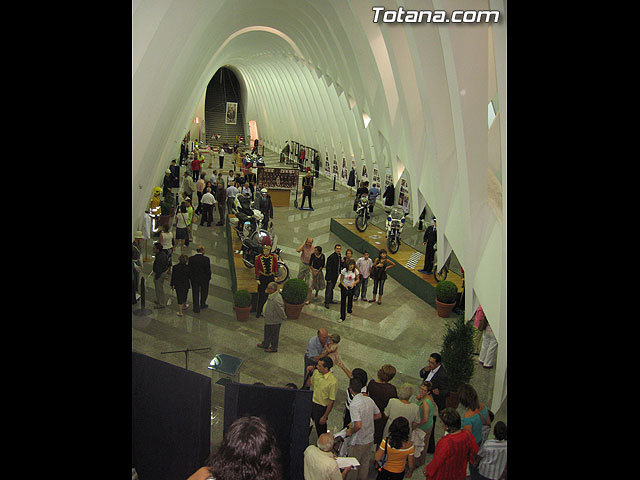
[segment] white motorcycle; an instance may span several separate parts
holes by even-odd
[[[386,220],[386,226],[387,246],[390,253],[395,253],[399,250],[400,242],[400,236],[403,230],[405,222],[405,216],[403,208],[393,206]]]

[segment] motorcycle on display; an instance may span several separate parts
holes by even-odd
[[[444,263],[439,269],[438,264],[437,244],[434,244],[433,276],[435,281],[438,282],[445,280],[447,277],[452,256],[450,255]]]
[[[270,220],[267,230],[261,229],[261,225],[264,217],[263,213],[256,209],[252,209],[252,203],[250,198],[245,196],[238,196],[234,202],[232,212],[237,217],[229,220],[238,235],[241,241],[245,238],[251,238],[258,241],[259,232],[264,232],[273,238],[272,230],[273,224]]]
[[[363,232],[365,231],[368,225],[368,219],[370,218],[368,196],[365,194],[356,200],[354,207],[356,213],[355,222],[356,227],[358,231]]]
[[[403,208],[393,206],[386,220],[386,226],[387,246],[390,253],[395,253],[399,250],[400,242],[400,235],[403,230],[405,222],[405,216]]]
[[[255,257],[263,252],[263,245],[261,235],[256,240],[247,237],[242,240],[242,256],[245,267],[253,269],[255,264]],[[289,271],[288,267],[280,257],[281,249],[277,247],[277,237],[274,236],[272,240],[272,248],[271,253],[275,254],[277,259],[278,270],[275,276],[274,281],[279,284],[285,282],[289,277]],[[261,230],[262,235],[268,235],[268,232]]]

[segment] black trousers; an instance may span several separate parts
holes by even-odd
[[[325,412],[327,407],[318,404],[312,401],[312,418],[315,425],[316,430],[318,437],[322,434],[327,432],[327,423],[321,425],[319,421],[322,416],[323,416]]]
[[[224,160],[224,156],[219,156],[219,168],[221,169],[223,168]]]
[[[334,289],[336,284],[337,279],[335,280],[329,280],[325,278],[326,284],[325,291],[325,295],[324,306],[328,306],[333,300]]]
[[[200,214],[202,210],[202,205],[201,201],[203,194],[203,192],[199,192],[198,190],[197,194],[198,202],[198,206],[195,211],[196,214]]]
[[[309,208],[314,208],[312,207],[311,198],[311,190],[303,189],[303,193],[302,200],[300,207],[301,208],[305,207],[304,206],[305,199],[308,198],[309,200]]]
[[[202,215],[200,225],[203,226],[205,222],[207,222],[207,226],[211,226],[211,224],[213,220],[213,204],[202,204]]]
[[[340,318],[343,320],[346,318],[346,313],[352,313],[352,309],[354,292],[354,288],[346,288],[340,284],[341,294]]]
[[[226,223],[225,220],[225,210],[226,204],[225,206],[225,201],[219,201],[218,204],[218,210],[220,215],[220,219],[219,223],[223,225],[227,224]]]
[[[193,311],[198,314],[200,310],[206,303],[208,296],[209,281],[200,283],[192,281],[191,285],[192,287]]]
[[[433,248],[433,244],[431,244],[427,243],[425,253],[425,258],[423,270],[427,272],[431,272],[433,269],[434,252]]]
[[[266,275],[260,275],[260,283],[258,287],[258,299],[256,311],[257,316],[262,314],[262,309],[268,298],[268,294],[266,292],[267,285],[274,280],[274,275],[264,276]]]

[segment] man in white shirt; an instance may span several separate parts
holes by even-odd
[[[237,195],[238,195],[239,191],[237,187],[232,180],[228,184],[226,191],[227,207],[228,212],[232,213],[234,203]]]
[[[372,460],[374,441],[374,421],[382,417],[382,415],[375,403],[370,397],[360,392],[363,386],[362,382],[359,378],[355,377],[349,381],[349,390],[354,396],[349,408],[352,422],[347,429],[346,435],[351,436],[348,456],[356,458],[360,464],[356,471],[349,472],[348,480],[365,480],[368,478],[369,466]]]
[[[352,467],[350,466],[340,472],[334,455],[331,450],[332,450],[334,443],[333,435],[329,433],[322,433],[317,440],[317,446],[313,445],[309,445],[304,452],[304,480],[343,480]]]
[[[354,300],[358,302],[358,297],[361,296],[362,300],[366,302],[366,293],[368,281],[370,277],[371,269],[373,265],[373,260],[369,258],[369,254],[368,250],[363,252],[363,257],[360,257],[356,262],[356,267],[360,274],[360,282],[356,285],[354,293]]]
[[[203,226],[205,221],[207,222],[207,226],[210,227],[213,220],[213,207],[216,202],[215,198],[211,192],[211,188],[207,188],[201,199],[202,211],[202,215],[201,219],[200,226]]]

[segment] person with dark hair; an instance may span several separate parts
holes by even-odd
[[[387,275],[386,271],[394,266],[396,264],[387,258],[387,253],[385,249],[380,249],[377,257],[373,265],[373,272],[372,276],[374,281],[373,296],[369,302],[372,303],[376,302],[376,294],[380,293],[376,303],[381,304],[381,299],[383,294],[383,290]]]
[[[507,465],[507,427],[504,422],[498,421],[494,428],[494,433],[495,439],[489,439],[482,445],[477,453],[476,458],[479,462],[477,473],[475,478],[479,480],[497,480],[505,478]]]
[[[316,292],[314,297],[318,297],[318,291],[322,290],[327,286],[324,278],[323,269],[325,265],[325,257],[322,251],[322,246],[315,246],[314,252],[310,257],[311,283],[309,287],[309,295],[306,302],[309,302],[311,297],[311,293],[314,288]]]
[[[191,283],[193,303],[193,313],[199,313],[201,309],[209,307],[206,303],[208,296],[209,283],[211,278],[211,270],[210,259],[205,254],[205,246],[199,245],[196,250],[197,253],[189,258],[188,263],[191,269]]]
[[[441,412],[446,406],[446,399],[449,395],[448,384],[448,375],[444,366],[441,362],[441,355],[438,353],[432,353],[430,357],[427,365],[420,370],[419,375],[422,379],[432,382],[432,397]],[[434,438],[435,424],[433,429],[432,427],[428,443],[425,439],[425,445],[427,445],[427,453],[433,453],[435,450],[435,440]],[[435,413],[434,415],[434,423],[435,421]]]
[[[368,381],[368,376],[365,370],[359,368],[355,368],[351,371],[345,367],[342,361],[337,362],[337,364],[345,373],[349,378],[356,378],[360,379],[363,386],[360,392],[366,394],[367,392],[366,386]],[[346,393],[347,395],[345,403],[345,408],[343,422],[343,428],[346,428],[351,421],[350,410],[350,404],[354,396],[347,387]]]
[[[314,373],[306,380],[306,386],[310,387],[313,391],[312,402],[312,418],[314,422],[318,436],[327,432],[327,420],[335,402],[337,386],[337,379],[330,370],[334,366],[330,357],[326,357],[318,360],[316,367],[311,365],[307,367],[307,371]]]
[[[218,208],[220,219],[216,226],[224,226],[226,223],[225,213],[226,203],[226,191],[221,180],[218,180],[216,188],[216,201]]]
[[[369,466],[371,462],[372,451],[374,444],[374,421],[381,418],[382,414],[375,402],[368,396],[361,392],[363,384],[357,376],[350,379],[349,386],[350,393],[354,396],[350,406],[350,412],[352,421],[349,425],[346,431],[346,437],[352,437],[349,441],[348,456],[356,458],[360,464],[356,472],[350,472],[347,478],[350,480],[366,480],[368,477]]]
[[[280,453],[274,433],[266,421],[259,417],[251,416],[249,417],[241,417],[234,421],[227,431],[219,448],[210,455],[205,466],[199,469],[186,480],[281,480],[283,474],[280,458]]]
[[[431,274],[433,269],[434,253],[434,248],[437,242],[437,222],[435,217],[433,217],[433,224],[426,228],[423,238],[423,245],[426,245],[425,252],[425,258],[423,268],[419,272],[427,274]],[[445,259],[440,260],[444,261]]]
[[[189,257],[182,253],[179,257],[179,263],[174,266],[173,265],[170,283],[171,288],[175,289],[176,293],[178,308],[178,316],[183,317],[182,309],[184,304],[187,309],[189,304],[186,304],[187,297],[190,286],[191,269],[187,264]]]
[[[419,445],[414,454],[418,454],[415,467],[417,468],[426,462],[427,444],[434,426],[435,412],[435,403],[432,396],[433,383],[425,380],[419,387],[419,392],[416,396],[416,401],[420,411],[420,421],[413,425],[414,429],[422,431],[422,443]]]
[[[302,201],[300,207],[300,209],[304,208],[305,198],[306,200],[308,197],[309,209],[313,210],[311,199],[311,194],[313,189],[313,185],[314,181],[310,171],[308,171],[302,179],[302,184],[303,192]]]
[[[184,248],[189,246],[188,218],[187,207],[186,202],[182,202],[176,215],[176,231],[175,238],[180,246],[180,253],[184,253]]]
[[[476,390],[470,384],[466,383],[460,386],[458,390],[459,401],[466,409],[461,421],[461,426],[472,434],[479,447],[482,443],[482,426],[490,424],[488,412],[488,407],[480,402]]]
[[[385,364],[378,370],[376,379],[372,379],[369,383],[367,389],[368,394],[376,404],[378,409],[382,412],[384,412],[390,399],[398,397],[397,389],[393,384],[389,383],[395,376],[397,371],[395,367],[389,364]],[[382,439],[384,430],[387,420],[387,416],[381,415],[381,417],[375,421],[374,430],[374,441],[376,445],[379,445]]]
[[[346,264],[345,268],[340,273],[339,283],[341,291],[341,298],[340,317],[339,322],[343,322],[345,319],[347,314],[350,316],[352,312],[353,299],[355,286],[359,283],[359,272],[356,267],[354,259],[350,259]]]
[[[171,267],[171,263],[167,252],[163,248],[161,242],[155,242],[153,247],[154,249],[155,259],[152,267],[154,275],[154,288],[155,286],[157,308],[161,309],[166,307],[166,300],[164,290],[164,282],[169,276]]]
[[[438,442],[436,446],[434,455],[431,461],[426,467],[424,472],[427,480],[433,480],[466,479],[467,462],[474,463],[478,447],[472,435],[467,431],[461,428],[461,419],[459,413],[454,409],[449,407],[440,412],[440,419],[442,422],[446,433]]]
[[[338,303],[333,300],[334,289],[341,270],[341,245],[337,243],[334,247],[334,252],[327,257],[325,265],[325,280],[326,284],[325,289],[324,307],[328,309],[330,303]]]
[[[409,421],[403,416],[399,416],[393,420],[389,427],[388,436],[382,440],[378,449],[374,457],[376,461],[381,461],[386,451],[387,457],[384,466],[380,469],[376,480],[401,480],[405,477],[405,467],[408,463],[408,469],[406,476],[410,478],[413,472],[414,466],[414,448],[413,443],[409,441],[410,429]]]

